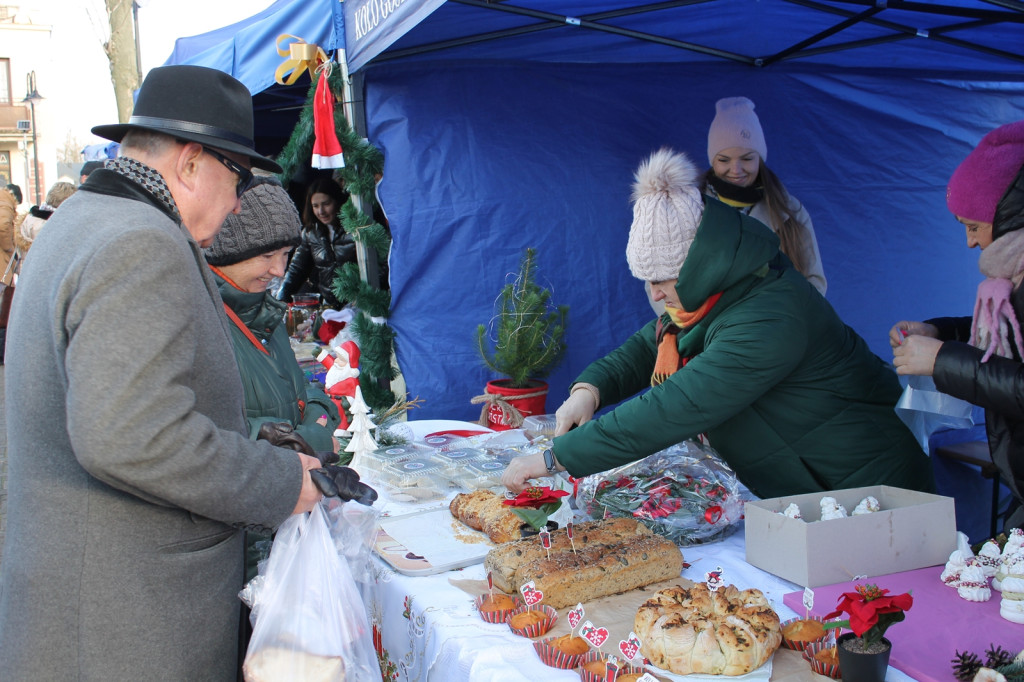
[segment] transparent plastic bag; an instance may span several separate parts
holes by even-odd
[[[925,453],[929,453],[928,441],[930,436],[937,431],[944,429],[959,429],[968,428],[974,425],[973,414],[974,406],[970,403],[938,391],[931,376],[909,375],[900,379],[904,386],[904,391],[895,407],[897,415],[911,431]]]
[[[254,628],[243,666],[244,679],[248,682],[277,682],[380,681],[381,674],[364,605],[347,562],[340,557],[333,541],[324,507],[320,503],[311,513],[292,516],[278,529],[253,607]]]
[[[699,544],[721,539],[733,532],[742,518],[744,500],[735,474],[711,447],[692,441],[685,441],[637,461],[612,470],[586,477],[579,482],[576,502],[579,509],[594,519],[610,517],[633,517],[653,531],[670,539],[680,546]]]

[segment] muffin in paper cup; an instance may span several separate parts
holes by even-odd
[[[601,652],[596,650],[592,650],[582,656],[579,662],[579,672],[582,682],[603,682],[607,679],[603,673],[599,676],[588,670],[583,667],[589,663],[595,661],[605,662],[610,656]],[[627,662],[620,658],[616,658],[619,664],[618,676],[629,674],[641,675],[646,672],[645,668],[631,665]]]
[[[552,645],[553,641],[560,638],[556,637],[551,637],[544,640],[535,642],[534,647],[543,663],[551,667],[570,670],[576,667],[585,653],[573,654],[567,653]],[[579,639],[589,648],[589,644],[581,637],[575,635],[574,639]]]
[[[503,608],[484,610],[480,609],[491,596],[490,594],[483,594],[475,598],[474,602],[479,613],[482,619],[489,623],[499,624],[504,623],[511,613],[522,606],[522,601],[519,597],[514,595],[510,596],[499,592],[493,596],[497,599],[511,599],[512,605],[507,608]]]
[[[824,630],[823,634],[817,638],[809,640],[790,640],[785,637],[785,629],[787,626],[800,621],[814,621],[820,623],[824,622],[821,617],[813,616],[807,617],[800,617],[788,619],[780,624],[780,628],[783,634],[782,646],[789,649],[801,651],[805,650],[810,643],[824,641],[830,637],[830,630]]]
[[[547,605],[536,605],[534,606],[524,606],[516,609],[510,613],[506,620],[511,630],[518,635],[531,638],[540,636],[548,632],[554,625],[557,620],[557,611],[553,608]],[[513,622],[517,615],[528,612],[529,611],[538,612],[544,615],[544,619],[529,624],[524,627],[516,627]]]
[[[804,659],[808,661],[812,670],[817,673],[835,679],[841,679],[840,670],[838,664],[827,664],[813,657],[822,650],[836,647],[836,641],[832,636],[825,639],[809,643],[804,649],[802,655]]]

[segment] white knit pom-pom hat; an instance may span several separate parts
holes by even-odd
[[[702,196],[697,186],[698,170],[686,155],[663,147],[653,154],[636,170],[632,196],[634,216],[626,248],[626,258],[633,276],[643,281],[656,282],[676,279],[693,241],[702,217],[704,205]]]

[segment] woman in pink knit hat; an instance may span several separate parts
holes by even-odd
[[[716,198],[767,225],[780,239],[780,249],[793,263],[796,268],[824,296],[827,284],[811,219],[801,202],[788,193],[782,182],[766,165],[767,149],[764,134],[752,101],[745,97],[728,97],[716,101],[716,114],[709,128],[707,153],[711,168],[705,172],[702,189],[705,194]]]
[[[898,375],[932,375],[938,390],[986,408],[986,427],[992,458],[1002,478],[1015,497],[1016,509],[1006,521],[1006,529],[1024,526],[1024,361],[1024,337],[1020,328],[1024,313],[1024,293],[1019,286],[1024,278],[1024,214],[1024,121],[1017,121],[989,132],[953,173],[947,189],[947,206],[965,229],[968,248],[980,247],[979,268],[986,278],[979,286],[973,317],[937,318],[923,322],[899,321],[889,333]]]

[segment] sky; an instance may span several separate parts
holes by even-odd
[[[49,49],[41,54],[30,56],[31,63],[26,66],[36,72],[38,92],[45,98],[37,107],[38,129],[46,134],[40,141],[40,161],[46,163],[48,178],[56,179],[55,168],[51,171],[46,159],[52,159],[55,167],[57,149],[71,138],[80,146],[106,142],[90,133],[91,126],[117,122],[117,112],[109,74],[109,64],[102,48],[108,33],[104,0],[24,0],[19,6],[33,24],[50,25]],[[199,34],[227,25],[258,13],[270,5],[274,0],[139,0],[139,39],[143,74],[167,60],[177,38]],[[15,96],[19,96],[20,82],[14,82]]]

